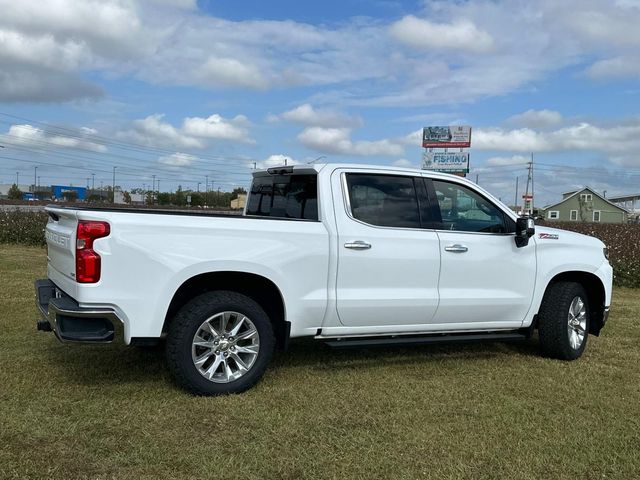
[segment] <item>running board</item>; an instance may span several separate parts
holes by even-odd
[[[447,343],[484,341],[485,342],[521,341],[531,337],[525,333],[511,332],[504,333],[485,333],[463,334],[452,334],[420,336],[369,337],[364,337],[352,338],[346,337],[328,340],[324,343],[333,348],[350,348],[394,346],[405,346]]]

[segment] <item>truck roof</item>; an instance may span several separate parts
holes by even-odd
[[[364,164],[338,162],[334,163],[297,164],[286,166],[284,165],[255,170],[252,176],[262,176],[271,174],[286,173],[306,173],[319,172],[326,168],[332,170],[338,168],[373,170],[396,172],[405,172],[414,175],[417,173],[422,174],[427,173],[431,176],[445,178],[449,178],[453,177],[457,179],[462,178],[455,175],[439,172],[424,170],[416,168],[395,166],[370,164]]]

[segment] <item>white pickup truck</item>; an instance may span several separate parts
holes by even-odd
[[[261,378],[277,346],[285,347],[290,338],[309,336],[337,347],[434,343],[448,341],[529,339],[537,328],[541,350],[549,356],[567,360],[579,358],[585,348],[589,334],[598,335],[607,318],[612,295],[612,272],[605,245],[595,238],[533,224],[533,219],[518,218],[509,208],[474,183],[456,176],[403,168],[328,164],[273,168],[255,172],[243,217],[164,211],[47,207],[48,279],[36,281],[37,303],[43,317],[37,329],[54,332],[62,342],[147,344],[165,339],[168,364],[177,384],[194,393],[204,395],[235,393],[248,389]]]

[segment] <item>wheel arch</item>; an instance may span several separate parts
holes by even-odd
[[[543,296],[543,301],[549,290],[553,285],[559,282],[574,282],[582,285],[587,295],[591,317],[590,322],[589,333],[598,336],[604,324],[604,314],[606,293],[604,285],[601,279],[596,275],[592,273],[584,271],[565,271],[555,275],[548,283]]]
[[[258,303],[270,319],[272,323],[278,346],[282,348],[286,348],[289,338],[290,324],[286,319],[286,310],[283,296],[280,290],[272,280],[258,274],[236,271],[221,271],[204,273],[196,275],[183,282],[173,295],[166,313],[162,329],[162,335],[166,334],[171,321],[177,312],[190,300],[205,292],[219,290],[232,291],[245,295]]]

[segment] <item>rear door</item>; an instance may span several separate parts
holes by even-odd
[[[452,324],[463,323],[486,324],[480,328],[517,327],[524,319],[532,301],[536,274],[536,254],[534,241],[524,248],[517,248],[514,240],[515,222],[491,201],[470,187],[454,181],[427,179],[427,188],[432,204],[438,209],[435,215],[440,217],[434,227],[438,229],[441,252],[441,271],[439,285],[440,305],[433,323]]]
[[[421,177],[380,172],[337,170],[331,175],[338,235],[338,262],[336,292],[338,316],[342,324],[349,327],[427,324],[431,321],[438,306],[438,278],[440,271],[440,255],[438,238],[436,232],[423,229],[421,223],[427,207],[427,197]]]

